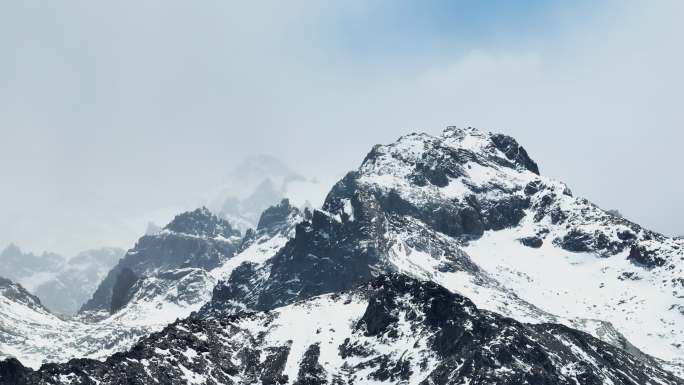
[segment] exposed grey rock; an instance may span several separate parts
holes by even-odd
[[[538,248],[542,246],[544,241],[540,238],[535,236],[531,236],[529,237],[521,238],[520,241],[523,245],[534,248]]]

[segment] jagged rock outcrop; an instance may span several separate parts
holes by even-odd
[[[265,263],[270,260],[278,253],[295,237],[299,230],[300,223],[306,219],[311,219],[311,212],[303,212],[290,204],[289,200],[283,199],[281,203],[264,211],[259,220],[259,225],[257,229],[248,231],[242,241],[237,256],[229,262],[214,270],[213,274],[219,281],[213,290],[212,299],[199,312],[198,317],[210,317],[226,313],[226,302],[238,297],[247,297],[251,294],[245,291],[260,284],[261,280],[264,276],[254,273],[266,268]],[[236,311],[244,307],[243,303],[237,301],[233,303]],[[225,285],[229,280],[231,285]]]

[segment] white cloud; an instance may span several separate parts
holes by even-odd
[[[684,232],[681,173],[684,114],[681,108],[681,93],[684,88],[683,3],[678,1],[634,2],[613,1],[578,11],[547,15],[548,34],[516,36],[458,44],[425,42],[424,47],[416,46],[416,36],[392,36],[393,53],[353,51],[360,37],[356,23],[375,24],[381,2],[355,3],[353,9],[321,2],[261,3],[257,5],[166,3],[71,3],[38,9],[23,1],[0,16],[0,47],[13,54],[13,60],[0,62],[0,128],[4,141],[0,159],[0,174],[6,183],[0,192],[0,244],[13,241],[36,251],[47,248],[68,253],[91,246],[89,239],[128,247],[150,219],[160,222],[175,208],[188,208],[243,156],[255,153],[273,153],[307,174],[340,173],[356,166],[374,143],[390,141],[407,131],[437,131],[449,124],[477,126],[514,135],[539,162],[543,173],[568,181],[577,192],[651,227],[669,233]],[[122,232],[120,222],[130,228]]]

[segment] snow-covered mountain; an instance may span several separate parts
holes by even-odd
[[[540,175],[538,166],[512,137],[475,130],[450,127],[440,135],[412,134],[373,148],[359,168],[335,184],[319,210],[300,210],[286,200],[262,213],[257,226],[242,237],[228,222],[202,209],[180,215],[160,231],[144,236],[111,271],[75,321],[65,321],[32,336],[19,319],[7,334],[22,336],[7,349],[26,366],[45,360],[62,362],[72,357],[102,358],[132,346],[137,339],[193,312],[191,319],[180,321],[145,339],[128,352],[111,356],[105,363],[87,360],[47,366],[32,373],[13,360],[0,365],[0,379],[15,375],[18,383],[116,383],[120,378],[144,384],[157,377],[163,383],[200,383],[369,383],[579,383],[584,384],[683,383],[660,368],[682,375],[684,352],[683,273],[684,241],[654,233],[575,196],[566,185]],[[252,315],[235,315],[245,311],[257,311]]]
[[[438,283],[473,300],[477,306],[527,322],[557,322],[583,330],[637,355],[648,354],[667,361],[671,370],[680,370],[684,354],[682,300],[684,242],[671,239],[603,211],[585,199],[574,197],[566,185],[540,175],[536,164],[513,138],[472,129],[449,128],[437,137],[424,134],[408,134],[392,144],[373,148],[357,171],[351,173],[333,187],[322,208],[297,227],[295,237],[260,268],[239,268],[225,281],[219,283],[208,308],[232,313],[239,309],[268,310],[316,295],[350,288],[384,272],[400,272]]]
[[[58,254],[46,252],[42,254],[37,255],[33,253],[22,251],[20,247],[14,244],[9,244],[0,254],[0,276],[21,283],[23,287],[31,291],[43,283],[55,278],[66,262],[66,258]]]
[[[526,324],[477,308],[471,301],[431,282],[412,279],[401,274],[379,277],[351,290],[312,298],[267,312],[210,320],[186,320],[178,321],[142,340],[126,353],[114,355],[105,361],[75,360],[65,364],[43,366],[38,372],[26,369],[16,359],[0,363],[0,384],[24,385],[29,384],[338,384],[527,384],[682,384],[679,380],[650,361],[642,361],[587,334],[556,324]]]
[[[185,317],[208,301],[216,281],[209,272],[234,255],[240,243],[240,233],[231,228],[229,223],[213,215],[206,209],[200,209],[181,214],[156,234],[143,236],[138,242],[105,277],[92,297],[74,319],[62,320],[43,309],[23,309],[10,302],[3,303],[0,312],[5,313],[6,320],[0,324],[0,352],[5,356],[15,356],[27,365],[37,367],[43,362],[62,362],[75,357],[104,357],[127,348],[142,336],[161,329],[167,324],[179,317]]]
[[[16,357],[25,365],[36,368],[45,362],[64,362],[77,357],[104,358],[114,353],[126,350],[140,338],[161,329],[174,320],[188,316],[210,300],[214,287],[219,279],[225,279],[235,267],[246,261],[256,264],[269,258],[284,245],[293,233],[294,225],[302,220],[304,214],[285,200],[264,212],[256,230],[250,231],[243,237],[226,221],[217,217],[204,208],[180,214],[159,232],[141,237],[138,242],[106,276],[91,299],[74,319],[64,320],[52,314],[35,298],[36,306],[27,307],[9,298],[1,298],[0,307],[0,357]]]
[[[52,312],[64,315],[74,315],[80,308],[93,294],[99,284],[113,266],[121,259],[125,251],[119,248],[106,247],[97,249],[86,250],[69,259],[61,268],[54,278],[35,287],[33,293],[40,298],[42,303]]]
[[[67,316],[75,314],[84,303],[91,297],[97,286],[108,272],[124,254],[124,250],[117,248],[106,247],[84,251],[69,259],[53,253],[45,253],[38,255],[28,252],[24,252],[17,246],[12,244],[5,248],[0,255],[0,275],[20,284],[32,293],[40,298],[43,305],[48,308],[51,312]]]
[[[90,300],[82,308],[78,316],[83,319],[98,320],[104,318],[126,306],[135,296],[142,295],[140,291],[152,291],[163,290],[165,279],[176,274],[192,273],[183,277],[193,277],[201,282],[211,280],[208,271],[219,266],[234,255],[239,245],[241,238],[240,232],[232,228],[230,223],[215,216],[205,208],[195,210],[178,215],[158,233],[143,236],[138,241],[109,273],[101,283]]]
[[[302,208],[312,206],[319,206],[330,186],[316,178],[308,178],[293,170],[281,161],[270,155],[260,155],[247,158],[241,162],[228,174],[225,182],[209,200],[209,208],[222,218],[226,219],[243,232],[250,228],[255,228],[262,212],[269,207],[278,203],[283,199],[288,199],[292,205]]]

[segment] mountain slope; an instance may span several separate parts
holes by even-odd
[[[229,314],[241,309],[267,310],[315,295],[347,289],[383,272],[400,272],[436,282],[473,300],[478,306],[527,322],[557,322],[578,328],[641,356],[640,350],[676,365],[684,358],[682,299],[684,242],[668,238],[606,212],[586,200],[574,197],[566,185],[539,175],[538,166],[513,138],[472,129],[449,128],[437,137],[424,134],[410,134],[389,145],[374,147],[357,171],[351,173],[332,188],[323,207],[296,228],[296,236],[259,269],[237,269],[214,293],[210,307]]]
[[[67,323],[49,312],[41,303],[39,299],[31,294],[19,284],[4,278],[0,278],[0,358],[15,356],[22,356],[22,349],[26,344],[39,345],[49,344],[49,335],[67,331],[66,327]]]
[[[211,214],[205,208],[180,214],[159,233],[143,237],[109,273],[86,306],[86,310],[73,319],[63,320],[56,317],[43,308],[22,308],[4,298],[0,306],[4,318],[0,326],[0,336],[4,336],[0,349],[1,355],[18,357],[25,365],[36,367],[45,362],[62,362],[75,357],[87,357],[102,358],[131,346],[140,337],[161,329],[174,319],[186,317],[209,300],[216,280],[210,272],[232,257],[241,242],[239,233],[232,229],[228,223]]]
[[[246,261],[255,264],[268,259],[287,242],[293,231],[293,226],[303,218],[303,213],[285,201],[265,211],[256,231],[249,231],[242,240],[227,222],[202,209],[180,214],[159,233],[144,236],[126,255],[107,277],[114,282],[103,281],[91,304],[99,303],[96,307],[82,312],[72,320],[60,320],[42,307],[23,309],[15,315],[19,308],[11,300],[0,302],[0,313],[4,315],[0,327],[0,355],[17,357],[24,365],[36,368],[46,362],[63,362],[76,357],[103,358],[128,348],[140,338],[162,328],[177,319],[186,317],[209,301],[217,281],[226,278],[237,266]]]
[[[47,365],[35,372],[24,368],[16,361],[0,362],[0,384],[152,384],[246,384],[250,383],[279,384],[341,384],[364,383],[447,384],[615,384],[681,384],[679,380],[650,362],[643,362],[586,334],[555,324],[525,324],[477,308],[467,299],[430,282],[423,282],[397,275],[379,277],[350,291],[316,297],[268,312],[244,315],[216,320],[187,320],[179,321],[142,340],[128,352],[114,355],[103,362],[86,359]]]

